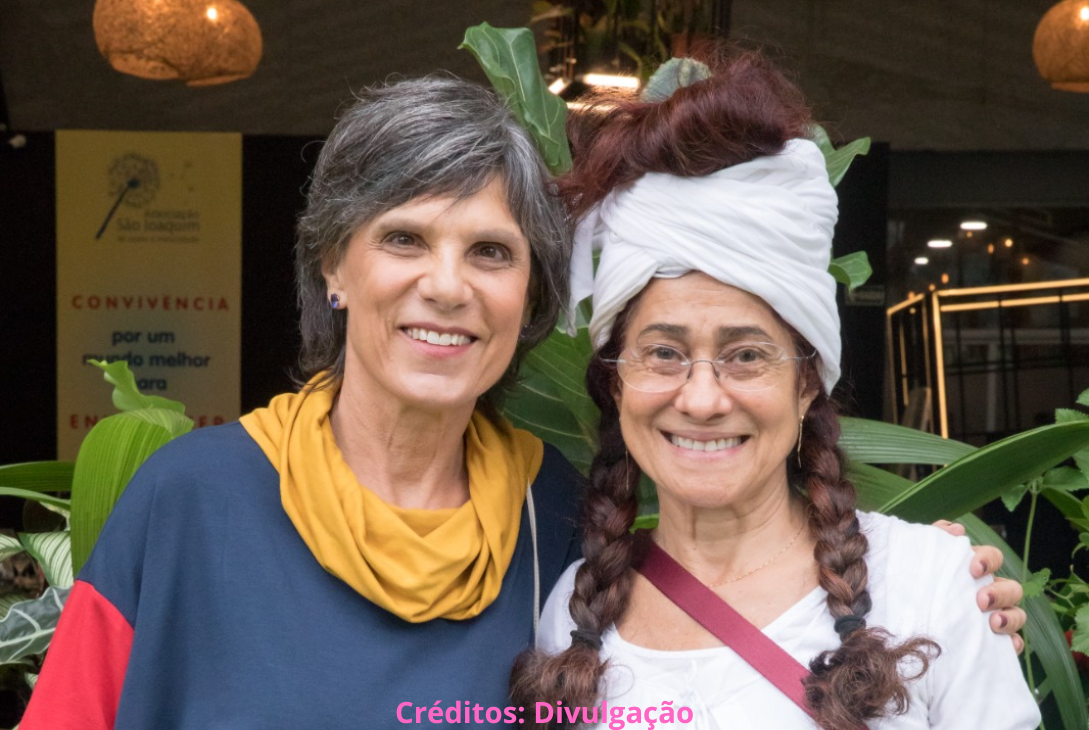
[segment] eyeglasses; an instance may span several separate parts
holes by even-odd
[[[690,377],[695,363],[706,362],[710,365],[717,381],[723,386],[737,391],[754,392],[766,390],[777,385],[779,372],[787,362],[811,359],[816,353],[803,356],[789,356],[781,345],[765,342],[743,342],[730,345],[715,359],[690,359],[673,347],[660,344],[643,345],[627,350],[622,359],[601,359],[616,366],[621,379],[634,390],[650,393],[662,393],[679,389]]]

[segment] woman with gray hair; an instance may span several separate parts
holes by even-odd
[[[22,727],[32,730],[317,727],[330,730],[437,721],[481,726],[506,719],[508,669],[518,651],[532,642],[535,612],[560,573],[576,556],[575,517],[577,474],[556,450],[504,420],[496,409],[525,352],[550,334],[567,291],[570,236],[563,209],[533,142],[494,94],[474,84],[448,78],[427,78],[368,88],[338,122],[318,160],[296,242],[304,385],[234,423],[192,433],[157,451],[126,489],[73,591]]]
[[[303,341],[301,391],[283,395],[234,424],[198,431],[165,446],[141,469],[117,505],[90,560],[75,584],[22,730],[350,728],[446,723],[477,727],[518,721],[506,693],[508,669],[518,651],[532,643],[539,605],[578,551],[575,527],[577,474],[554,449],[506,422],[496,408],[526,351],[550,334],[567,291],[570,236],[565,217],[533,142],[494,95],[475,85],[447,78],[430,78],[368,88],[339,121],[317,161],[296,248]]]

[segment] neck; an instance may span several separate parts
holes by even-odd
[[[357,381],[346,376],[331,413],[332,430],[343,457],[359,482],[385,502],[406,508],[440,509],[459,506],[469,499],[468,476],[465,465],[464,436],[474,409],[472,405],[452,411],[421,410],[390,398],[374,397],[353,384]]]
[[[712,509],[701,508],[675,502],[667,497],[660,501],[660,521],[654,537],[658,544],[697,577],[707,583],[735,580],[749,572],[761,569],[766,561],[779,559],[787,546],[795,547],[804,542],[799,536],[806,523],[804,507],[799,499],[792,498],[784,480],[782,487],[766,492],[762,499],[741,509],[732,507]]]

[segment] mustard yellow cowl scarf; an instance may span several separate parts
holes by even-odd
[[[541,440],[506,423],[497,424],[475,411],[464,437],[470,499],[460,507],[442,510],[403,509],[386,503],[358,481],[335,443],[329,416],[335,396],[334,389],[313,390],[308,387],[298,394],[285,394],[274,398],[268,406],[241,417],[242,424],[279,472],[281,500],[286,513],[320,564],[369,600],[405,620],[416,623],[440,618],[465,619],[478,615],[496,599],[516,545],[527,485],[536,477],[544,454]]]

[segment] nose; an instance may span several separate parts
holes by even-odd
[[[423,298],[437,307],[445,311],[456,309],[468,303],[472,296],[472,288],[467,277],[466,264],[451,245],[437,248],[424,262],[425,268],[418,282],[418,291]]]
[[[733,403],[729,391],[724,387],[723,374],[716,372],[713,362],[709,360],[695,360],[692,365],[686,380],[676,393],[674,405],[678,410],[696,420],[707,421],[728,413],[732,408]]]

